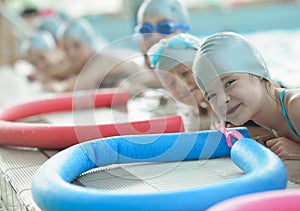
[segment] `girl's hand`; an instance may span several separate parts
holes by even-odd
[[[279,138],[275,138],[265,141],[265,146],[267,147],[276,154],[283,160],[290,159],[300,159],[300,143],[296,143],[284,137],[277,137]]]
[[[276,138],[276,136],[270,133],[271,134],[267,134],[259,136],[256,137],[255,140],[264,146],[266,146],[266,141],[268,141],[268,140]]]

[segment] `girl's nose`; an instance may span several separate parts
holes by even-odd
[[[68,56],[71,61],[72,59],[72,61],[76,59],[77,55],[75,54],[77,54],[75,50],[71,49],[68,51]]]
[[[230,100],[231,99],[230,96],[225,93],[221,93],[223,94],[219,94],[218,97],[218,104],[219,106],[223,106],[227,104]]]

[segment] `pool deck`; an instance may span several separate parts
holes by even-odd
[[[136,191],[140,192],[168,190],[175,190],[210,184],[223,181],[239,176],[244,173],[233,164],[230,158],[223,158],[219,159],[209,159],[204,162],[200,160],[195,161],[181,162],[174,165],[174,163],[148,164],[138,164],[110,166],[106,168],[96,169],[77,178],[74,183],[90,187],[105,189],[108,191],[126,191],[124,192]],[[40,210],[33,200],[31,194],[31,183],[33,176],[40,166],[59,151],[55,150],[46,150],[33,148],[0,146],[0,196],[2,203],[0,206],[0,210]],[[36,87],[24,89],[29,87],[26,81],[13,75],[9,67],[0,70],[0,85],[2,86],[0,90],[2,97],[0,100],[0,108],[22,102],[38,98],[42,96],[50,96],[51,94],[42,92]],[[289,181],[286,189],[300,188],[300,168],[299,161],[288,160],[284,162],[288,171]],[[70,118],[70,114],[55,114],[44,117],[50,122],[61,123],[60,120]],[[151,111],[136,111],[135,115],[141,118],[149,118]],[[109,116],[108,109],[103,108],[98,111],[99,115],[103,115],[107,121],[112,121]],[[117,109],[116,114],[124,117],[129,114]],[[149,177],[149,173],[152,174],[159,171],[160,176]],[[161,169],[166,169],[165,173],[161,175]],[[15,86],[15,89],[11,89],[10,86]],[[184,125],[188,127],[191,125]]]

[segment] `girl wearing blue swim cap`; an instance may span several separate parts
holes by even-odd
[[[150,47],[161,39],[168,36],[168,35],[175,34],[182,32],[188,32],[190,29],[190,22],[187,9],[183,3],[179,0],[145,0],[140,7],[138,11],[137,18],[138,25],[136,26],[135,31],[143,36],[141,38],[140,47],[145,56],[145,61],[147,65],[151,68],[151,66],[147,57],[146,54]]]
[[[222,119],[236,125],[242,125],[251,120],[257,124],[272,131],[272,135],[260,136],[257,140],[275,153],[282,159],[300,159],[300,118],[299,114],[300,100],[300,89],[286,89],[280,88],[271,82],[267,66],[258,50],[242,36],[236,33],[230,32],[224,32],[212,35],[205,40],[197,52],[194,61],[193,68],[194,76],[205,97],[210,104],[215,113]]]
[[[53,36],[49,32],[43,31],[38,31],[33,34],[27,39],[23,41],[21,48],[25,58],[28,61],[35,67],[35,70],[29,77],[30,80],[37,80],[41,81],[46,89],[46,83],[57,80],[61,80],[66,78],[71,70],[69,69],[70,65],[65,59],[65,55],[62,50],[58,48],[55,41]]]
[[[187,124],[193,124],[196,130],[216,129],[224,125],[224,122],[219,121],[213,113],[208,103],[204,98],[202,93],[194,79],[192,69],[193,60],[201,42],[198,38],[188,33],[181,33],[161,39],[161,40],[150,48],[147,54],[154,69],[154,72],[164,87],[177,101],[194,108],[189,110],[189,116],[193,116],[195,120],[190,120]]]
[[[152,67],[156,75],[159,79],[165,88],[179,101],[183,103],[191,106],[195,106],[199,103],[203,102],[202,94],[197,85],[193,77],[191,69],[193,60],[196,52],[198,48],[198,39],[190,34],[184,33],[180,34],[161,39],[158,43],[154,44],[149,50],[147,54],[150,59]]]
[[[76,72],[79,73],[86,62],[95,54],[97,50],[100,50],[100,48],[104,47],[105,43],[103,38],[98,35],[96,35],[92,26],[87,20],[83,19],[74,19],[60,26],[57,35],[66,54],[68,59],[77,70]],[[102,40],[104,42],[99,42]]]

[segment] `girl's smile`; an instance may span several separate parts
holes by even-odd
[[[255,116],[256,110],[257,106],[258,108],[260,95],[258,91],[261,87],[257,84],[261,81],[258,77],[252,76],[248,74],[242,73],[235,73],[237,74],[225,75],[210,82],[206,88],[206,93],[205,95],[207,99],[211,104],[214,110],[219,116],[232,123],[236,125],[240,125],[243,124]]]
[[[239,108],[241,104],[239,104],[237,105],[232,107],[228,109],[227,110],[226,115],[229,116],[235,113]]]

